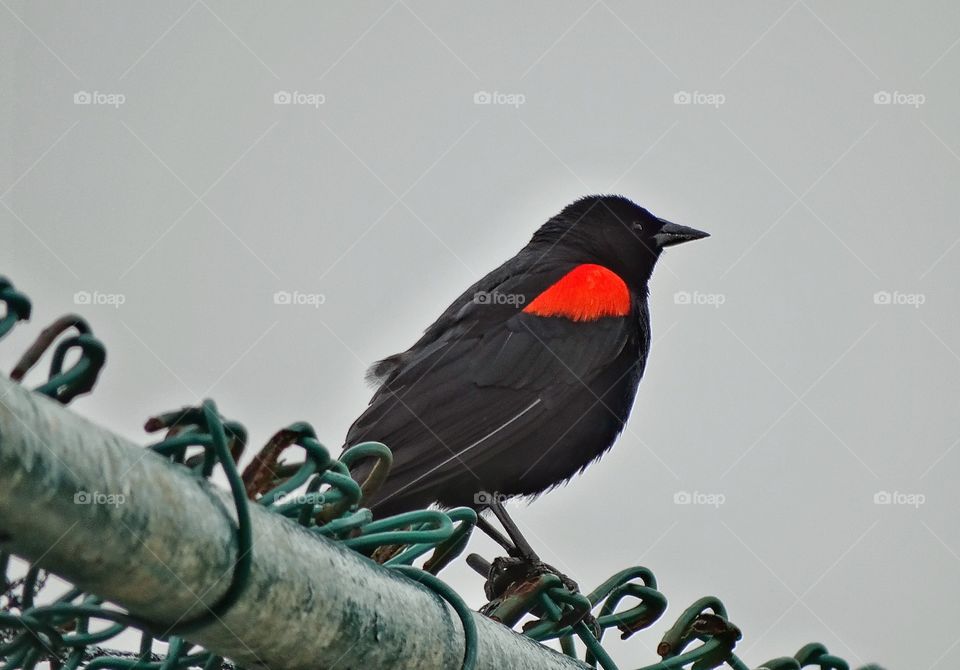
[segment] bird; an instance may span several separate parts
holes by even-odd
[[[665,248],[710,236],[704,232],[664,220],[622,195],[589,195],[572,202],[538,228],[526,246],[458,296],[411,347],[377,362],[368,370],[368,380],[376,387],[370,402],[348,430],[343,449],[371,440],[387,445],[393,452],[393,465],[381,487],[363,502],[379,518],[426,507],[487,509],[491,502],[517,497],[531,499],[571,479],[610,449],[628,419],[647,360],[651,342],[648,284],[658,259]],[[359,481],[370,474],[374,464],[364,460],[351,471]]]

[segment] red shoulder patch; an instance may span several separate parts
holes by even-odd
[[[523,309],[524,313],[545,317],[563,317],[576,321],[590,321],[605,317],[621,317],[629,314],[631,305],[629,289],[623,279],[611,270],[597,264],[583,264],[576,267],[540,294]]]

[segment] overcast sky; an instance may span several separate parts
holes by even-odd
[[[955,602],[960,598],[960,491],[960,321],[958,317],[960,169],[960,5],[954,2],[625,2],[618,0],[464,3],[434,1],[286,3],[170,2],[44,3],[5,0],[0,8],[0,269],[35,300],[35,320],[0,348],[4,370],[42,325],[68,310],[83,312],[108,347],[110,357],[96,393],[75,403],[75,410],[142,443],[145,417],[210,396],[259,443],[291,420],[309,420],[334,451],[371,394],[362,377],[370,362],[407,347],[462,289],[517,251],[541,223],[581,194],[621,192],[663,217],[713,233],[711,239],[668,250],[653,277],[651,299],[654,345],[628,428],[610,453],[573,484],[513,510],[542,556],[590,589],[619,569],[639,563],[654,570],[671,608],[654,629],[610,646],[623,668],[654,662],[657,640],[684,607],[701,595],[718,595],[745,636],[737,650],[751,666],[817,639],[855,664],[876,660],[892,668],[951,668],[960,665]],[[473,606],[482,603],[481,580],[459,565],[444,574]],[[473,548],[493,556],[492,544],[478,537]]]

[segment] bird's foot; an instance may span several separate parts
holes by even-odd
[[[565,589],[573,593],[580,593],[578,583],[554,567],[540,560],[509,556],[496,558],[492,563],[475,554],[471,554],[466,561],[473,569],[486,578],[484,592],[488,602],[480,611],[511,626],[523,611],[540,610],[532,599],[538,590],[545,587],[543,579],[547,574],[557,578]],[[588,611],[570,610],[556,623],[560,627],[582,623],[597,636],[600,631],[595,618]]]
[[[510,591],[522,587],[526,584],[535,581],[544,575],[551,574],[559,578],[564,587],[572,592],[579,593],[579,588],[577,583],[552,566],[538,559],[533,560],[523,557],[497,557],[491,564],[474,553],[469,558],[468,563],[480,574],[486,577],[484,588],[485,595],[489,601],[499,600]]]

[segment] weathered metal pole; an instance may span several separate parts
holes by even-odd
[[[217,602],[229,584],[236,551],[233,507],[227,494],[141,447],[0,376],[0,541],[5,549],[149,620],[169,624],[193,619]],[[464,651],[462,626],[453,609],[428,589],[256,506],[251,507],[254,543],[252,576],[240,600],[220,619],[185,636],[190,640],[244,666],[275,670],[366,669],[454,670],[460,667]],[[587,667],[477,614],[479,632],[478,669],[583,670]]]

